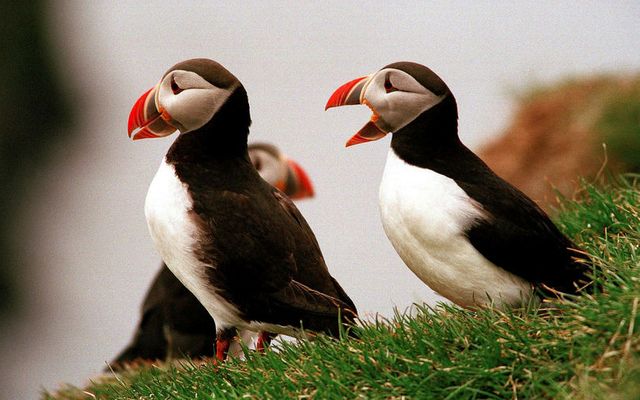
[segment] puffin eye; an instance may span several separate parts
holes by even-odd
[[[183,91],[183,89],[179,87],[174,78],[172,76],[171,83],[171,88],[174,94],[175,95],[176,95]]]
[[[394,87],[390,80],[389,76],[387,75],[385,78],[384,86],[386,93],[391,93],[389,92],[397,91],[398,89]]]

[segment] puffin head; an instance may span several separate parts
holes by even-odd
[[[310,179],[301,166],[293,160],[289,158],[276,147],[272,145],[264,143],[253,143],[248,146],[248,151],[251,162],[263,179],[283,192],[292,199],[300,199],[314,197],[314,190]]]
[[[334,107],[346,105],[362,104],[368,106],[372,110],[373,114],[369,122],[352,137],[347,141],[346,146],[377,140],[389,133],[396,133],[430,111],[446,106],[457,125],[457,107],[453,95],[443,80],[430,69],[422,65],[411,62],[397,62],[387,65],[375,73],[355,79],[339,87],[331,96],[326,105],[325,110]]]
[[[156,85],[144,93],[135,103],[130,113],[128,123],[128,135],[134,140],[167,136],[178,130],[182,133],[190,132],[200,129],[212,120],[214,116],[233,95],[241,95],[247,103],[246,110],[247,123],[251,123],[248,116],[248,104],[243,86],[238,79],[220,64],[208,59],[199,58],[183,61],[173,66],[167,71]]]

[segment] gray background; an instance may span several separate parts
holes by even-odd
[[[475,149],[506,126],[516,95],[532,85],[585,74],[638,71],[640,64],[640,5],[637,1],[603,2],[389,2],[158,2],[70,1],[50,3],[48,21],[58,68],[72,90],[78,140],[57,150],[50,169],[37,178],[21,228],[16,232],[22,255],[32,267],[22,274],[29,285],[27,312],[4,329],[5,337],[0,337],[2,397],[33,399],[42,386],[54,390],[61,381],[81,385],[103,368],[128,342],[137,321],[139,304],[160,262],[148,235],[142,209],[147,188],[172,138],[131,142],[125,133],[129,110],[140,94],[156,83],[168,66],[191,57],[209,57],[222,63],[244,83],[249,95],[253,121],[251,140],[273,142],[302,164],[311,176],[318,196],[298,204],[315,232],[331,270],[355,301],[364,317],[392,316],[394,306],[403,311],[414,302],[434,303],[437,297],[405,268],[384,236],[378,216],[377,191],[390,139],[345,149],[344,142],[370,118],[364,106],[323,111],[326,100],[338,85],[395,61],[410,60],[428,65],[448,83],[459,104],[461,138]]]

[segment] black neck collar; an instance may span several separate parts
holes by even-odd
[[[413,121],[393,134],[391,146],[396,155],[408,164],[422,168],[437,169],[445,163],[450,163],[456,154],[462,152],[466,149],[459,139],[457,123],[457,112],[455,100],[450,94],[443,101],[419,116]]]
[[[246,92],[241,85],[232,94],[207,124],[197,130],[179,135],[167,153],[167,162],[174,164],[186,162],[197,162],[201,163],[209,161],[239,158],[244,158],[248,160],[247,141],[251,122]]]

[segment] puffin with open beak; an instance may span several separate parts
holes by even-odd
[[[531,199],[499,177],[460,141],[458,134],[458,115],[455,97],[442,79],[426,66],[410,62],[398,62],[386,66],[373,74],[355,79],[339,87],[328,100],[326,108],[359,104],[366,105],[373,113],[371,119],[347,142],[347,146],[375,141],[391,133],[392,137],[379,194],[380,213],[385,232],[396,251],[408,267],[424,282],[441,295],[463,307],[518,305],[532,296],[536,287],[573,294],[589,281],[587,265],[577,259],[574,244],[558,230],[548,217]]]
[[[163,262],[160,270],[154,279],[144,299],[141,311],[141,318],[131,343],[110,363],[109,367],[114,370],[119,370],[133,363],[157,360],[166,360],[186,356],[194,359],[214,356],[212,341],[216,336],[215,323],[207,311],[197,299],[175,276]],[[248,146],[250,160],[262,178],[292,199],[303,199],[313,197],[314,193],[312,182],[302,167],[295,161],[283,153],[275,146],[265,143],[253,143]],[[266,332],[259,336],[258,348],[266,346],[271,338]]]
[[[251,163],[247,149],[250,118],[247,94],[239,80],[221,65],[209,59],[193,59],[176,64],[163,75],[158,84],[141,96],[132,109],[129,120],[129,135],[133,140],[166,136],[179,129],[180,133],[164,158],[150,186],[145,203],[145,213],[151,237],[168,268],[208,311],[216,324],[216,358],[225,359],[231,341],[238,328],[300,337],[309,332],[322,332],[338,337],[342,326],[353,324],[357,314],[353,302],[329,272],[313,233],[295,205],[280,191],[263,180]]]

